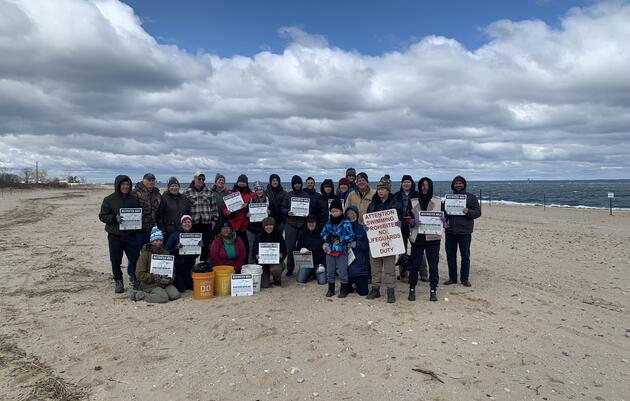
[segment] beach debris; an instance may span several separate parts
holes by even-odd
[[[416,372],[422,373],[429,376],[435,380],[439,381],[440,383],[444,383],[444,381],[440,379],[434,371],[428,369],[420,368],[416,367],[411,369]]]
[[[272,388],[270,387],[268,387],[266,391],[266,395],[270,395],[272,392]]]
[[[303,378],[298,378],[297,381],[297,383],[302,383],[306,380]]]
[[[450,377],[454,379],[462,379],[463,377],[463,373],[459,372],[453,372],[449,374],[449,378]]]
[[[300,369],[296,367],[291,367],[290,374],[293,375],[298,372],[300,372]]]
[[[510,393],[511,391],[509,388],[505,387],[504,390],[505,392]]]
[[[319,393],[318,392],[314,392],[312,393],[313,397],[318,397],[319,395]]]

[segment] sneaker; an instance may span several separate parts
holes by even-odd
[[[416,301],[416,297],[415,290],[410,289],[409,291],[408,300],[409,301]]]
[[[449,279],[449,280],[446,281],[442,284],[446,285],[450,285],[458,283],[456,282],[458,281],[453,281]]]
[[[430,301],[434,302],[438,301],[436,290],[431,290],[430,293]]]
[[[467,287],[471,287],[471,283],[467,280],[464,280],[460,283],[464,286]]]
[[[115,280],[115,293],[122,293],[125,291],[124,284],[122,279],[118,280]]]

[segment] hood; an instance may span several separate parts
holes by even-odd
[[[321,195],[327,198],[332,197],[334,197],[335,188],[332,179],[324,179],[321,185],[320,186],[320,191]],[[324,187],[325,185],[329,185],[330,186],[332,190],[330,195],[327,195],[324,191]]]
[[[130,187],[130,192],[131,190],[132,182],[130,178],[126,175],[118,175],[115,179],[114,185],[116,193],[124,197],[129,196],[130,193],[126,194],[122,194],[121,190],[120,189],[120,185],[125,181],[129,183]]]
[[[406,180],[410,180],[412,185],[411,186],[410,192],[414,192],[416,189],[416,185],[411,175],[403,175],[402,179],[401,177],[401,181],[400,192],[404,191],[403,190],[402,186],[402,182]]]
[[[465,178],[459,175],[455,177],[454,178],[451,183],[451,189],[456,193],[455,189],[454,188],[454,182],[459,179],[460,180],[462,180],[464,184],[464,188],[459,192],[462,193],[466,192],[467,186],[467,182]]]
[[[426,177],[422,177],[419,181],[418,183],[419,193],[419,197],[422,211],[423,210],[427,210],[429,202],[430,202],[433,196],[433,182],[430,178]],[[421,187],[422,187],[422,183],[423,181],[427,181],[429,187],[428,192],[426,195],[422,194]]]
[[[297,175],[294,175],[291,180],[291,186],[293,191],[294,189],[294,185],[297,183],[301,184],[302,186],[301,190],[302,188],[303,190],[303,181],[301,177]]]
[[[282,183],[281,185],[281,180],[278,174],[271,174],[269,177],[269,181],[268,183],[267,190],[270,191],[278,192],[283,190]],[[273,188],[271,185],[271,182],[274,178],[278,180],[279,184],[277,188]]]

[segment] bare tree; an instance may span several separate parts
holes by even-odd
[[[29,179],[31,178],[33,173],[33,169],[28,167],[23,169],[22,170],[22,171],[24,178],[25,183],[27,184],[29,183]]]

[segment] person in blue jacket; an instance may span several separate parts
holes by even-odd
[[[192,269],[196,260],[199,255],[180,255],[179,252],[182,247],[180,240],[180,233],[192,233],[192,217],[189,215],[183,215],[180,220],[180,226],[179,230],[172,233],[169,237],[166,244],[166,248],[169,253],[175,257],[174,261],[175,279],[173,284],[179,292],[183,292],[187,290],[193,290]]]
[[[368,293],[368,288],[370,273],[370,267],[369,244],[366,231],[358,221],[359,210],[355,205],[349,205],[344,215],[351,223],[354,236],[354,240],[349,245],[355,257],[354,261],[348,265],[348,274],[349,278],[348,285],[348,289],[350,293],[356,290],[357,294],[365,297]]]
[[[321,236],[324,241],[323,247],[326,254],[326,268],[328,283],[328,291],[325,297],[332,297],[335,293],[335,278],[336,270],[338,269],[341,282],[341,286],[338,298],[345,298],[348,294],[348,244],[354,240],[354,236],[350,221],[344,218],[341,202],[339,199],[334,199],[330,206],[330,216],[321,233]]]

